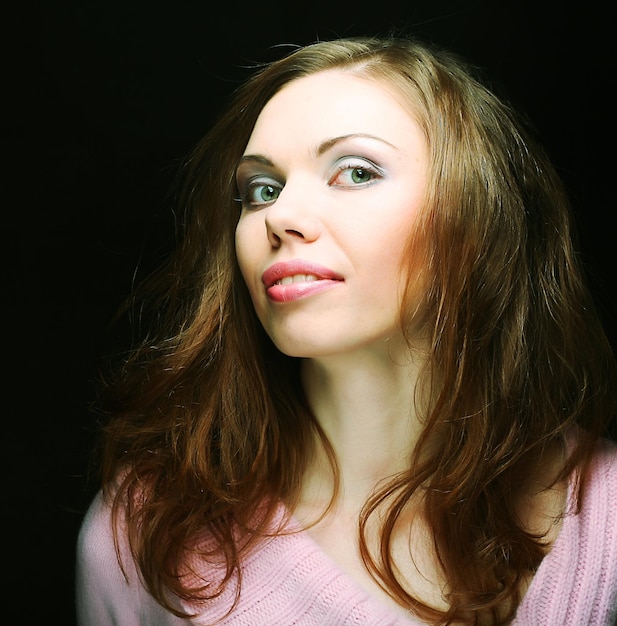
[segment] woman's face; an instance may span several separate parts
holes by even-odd
[[[382,83],[339,71],[325,71],[290,82],[266,104],[258,119],[237,170],[237,182],[243,206],[236,232],[236,251],[239,265],[260,321],[278,349],[291,356],[318,357],[364,350],[387,349],[388,339],[400,336],[399,314],[402,279],[400,269],[406,243],[423,201],[427,181],[428,149],[424,135],[411,115]]]

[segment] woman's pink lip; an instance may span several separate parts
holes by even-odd
[[[303,260],[295,260],[275,263],[262,274],[262,281],[266,288],[267,295],[272,301],[281,303],[294,301],[320,292],[330,288],[343,281],[343,277],[332,270],[323,266]],[[286,277],[290,277],[299,274],[315,277],[308,281],[296,282],[285,284],[277,284],[277,282]]]
[[[262,281],[266,288],[270,288],[278,281],[284,278],[300,274],[308,274],[316,276],[318,280],[330,280],[339,281],[343,280],[342,276],[326,267],[310,262],[302,260],[292,260],[285,262],[279,262],[274,264],[264,271],[262,277]]]
[[[318,280],[287,284],[283,285],[279,284],[275,284],[267,288],[266,292],[270,300],[279,303],[286,303],[296,301],[302,298],[314,295],[341,284],[341,281],[328,279],[320,279]]]

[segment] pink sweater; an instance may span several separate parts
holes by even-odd
[[[551,550],[542,562],[519,608],[513,624],[521,626],[614,626],[617,622],[617,446],[606,442],[596,456],[582,513],[565,517],[560,533]],[[386,606],[368,593],[338,567],[304,531],[277,537],[249,558],[243,568],[242,594],[234,612],[222,620],[221,624],[237,626],[412,626],[421,624],[404,611]],[[204,608],[198,617],[188,620],[178,618],[158,605],[141,585],[132,560],[126,559],[128,584],[119,568],[113,546],[108,508],[99,495],[92,504],[80,532],[77,554],[77,609],[79,626],[168,626],[211,625],[224,616],[231,600],[231,589]]]

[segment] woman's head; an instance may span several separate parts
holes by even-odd
[[[425,200],[428,157],[426,137],[405,106],[392,96],[382,82],[337,69],[318,72],[295,80],[283,87],[262,109],[236,173],[242,211],[236,230],[236,248],[239,264],[260,321],[279,349],[288,355],[308,357],[353,354],[356,360],[360,351],[381,352],[391,359],[399,336],[400,268],[410,230]]]
[[[263,68],[237,92],[231,107],[193,157],[189,193],[201,244],[198,253],[212,269],[211,256],[217,257],[216,274],[205,278],[215,291],[228,293],[232,283],[237,303],[243,302],[244,315],[253,315],[240,273],[228,274],[235,263],[232,237],[241,212],[235,173],[259,116],[266,104],[291,81],[329,70],[343,71],[381,86],[406,109],[424,136],[428,149],[428,175],[420,219],[408,222],[409,242],[402,269],[409,283],[407,304],[402,313],[404,328],[422,312],[429,336],[445,331],[444,325],[460,326],[460,308],[474,306],[476,321],[486,310],[485,328],[499,325],[499,317],[532,272],[532,265],[546,266],[546,258],[530,259],[529,255],[559,253],[563,241],[569,242],[568,217],[558,183],[541,153],[531,146],[511,111],[475,79],[464,65],[453,56],[410,41],[361,39],[324,42],[299,49],[290,55]],[[426,291],[426,301],[419,307],[417,293]],[[476,281],[477,292],[472,296],[467,288]]]

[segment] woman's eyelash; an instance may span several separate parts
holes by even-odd
[[[349,156],[341,159],[335,165],[334,173],[329,177],[329,184],[336,186],[356,186],[367,185],[371,183],[376,179],[383,177],[384,173],[382,169],[374,163],[362,157]],[[233,198],[234,202],[238,202],[246,206],[265,204],[270,202],[266,199],[260,202],[253,199],[253,194],[260,188],[269,188],[280,193],[285,184],[275,180],[268,176],[252,176],[238,185],[237,191],[237,195]],[[336,179],[344,172],[355,172],[370,176],[368,180],[354,180],[343,183],[336,183]],[[269,201],[274,201],[274,197]]]
[[[375,179],[383,176],[383,171],[375,164],[367,160],[353,157],[348,157],[337,164],[335,172],[331,179],[331,183],[336,180],[339,174],[348,171],[364,172],[370,175],[371,180],[365,181],[358,181],[356,184],[368,183]]]
[[[238,190],[238,196],[234,199],[246,206],[267,204],[275,200],[275,197],[267,198],[263,198],[260,200],[255,200],[254,195],[258,189],[269,190],[274,194],[279,193],[285,185],[269,177],[265,177],[255,176],[248,180],[243,184],[239,185]]]

